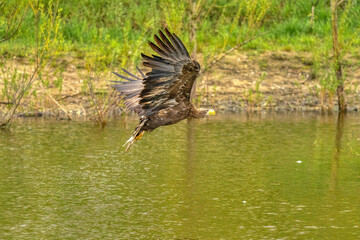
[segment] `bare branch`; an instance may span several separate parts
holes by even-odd
[[[318,5],[319,1],[319,0],[318,0],[315,2],[312,1],[312,6],[316,6],[315,7]]]
[[[61,100],[65,100],[64,99],[73,97],[77,96],[81,94],[81,92],[77,92],[79,93],[72,94],[68,94],[61,97]]]
[[[0,128],[5,128],[9,127],[11,121],[16,111],[20,104],[23,97],[26,92],[30,87],[35,79],[36,74],[38,73],[39,67],[38,65],[34,70],[26,85],[21,90],[19,94],[19,95],[14,98],[15,100],[12,107],[3,118],[4,119],[5,119],[1,124],[2,119],[1,118],[0,124]],[[16,94],[17,95],[17,91]]]
[[[265,35],[271,31],[266,31],[242,42],[238,44],[224,53],[222,54],[217,58],[212,61],[207,68],[206,68],[200,73],[203,74],[211,68],[217,63],[221,60],[227,55],[237,49],[258,38],[264,35]]]
[[[0,40],[0,43],[4,42],[12,38],[19,30],[21,25],[27,14],[26,11],[23,17],[22,17],[17,27],[13,33],[12,33],[8,36]]]
[[[10,102],[6,102],[0,101],[0,104],[9,105],[13,104]]]
[[[338,0],[340,1],[335,1],[335,8],[336,8],[342,4],[345,0]]]
[[[43,88],[45,92],[52,101],[66,114],[69,120],[73,120],[72,119],[68,112],[58,101],[54,99],[50,93],[49,93],[45,87]]]

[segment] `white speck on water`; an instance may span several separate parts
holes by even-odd
[[[277,227],[275,226],[264,226],[262,227],[268,229],[272,231],[276,230]]]
[[[305,226],[306,229],[319,229],[319,227],[317,226]]]
[[[331,228],[338,229],[344,229],[344,227],[334,226],[330,226]]]
[[[243,204],[246,204],[248,202],[246,201],[242,201]]]
[[[344,211],[339,211],[339,213],[348,213],[353,211],[350,210],[342,210]]]
[[[295,162],[299,164],[303,162],[299,160],[300,161]]]
[[[277,213],[273,213],[269,212],[270,213],[263,213],[266,215],[279,215]]]

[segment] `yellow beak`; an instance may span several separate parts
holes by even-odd
[[[210,108],[206,114],[207,115],[215,115],[215,110],[211,109]]]

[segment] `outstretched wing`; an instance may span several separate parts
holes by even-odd
[[[199,63],[191,59],[187,50],[179,38],[174,34],[172,34],[165,28],[166,37],[162,31],[159,31],[159,38],[156,34],[154,37],[157,45],[149,41],[150,47],[161,56],[152,55],[151,57],[142,53],[143,61],[143,65],[151,68],[151,71],[146,73],[146,76],[138,69],[143,78],[140,78],[123,69],[121,69],[131,77],[127,77],[116,73],[113,74],[129,82],[117,81],[112,81],[117,84],[112,85],[120,94],[124,98],[126,107],[141,115],[149,116],[163,109],[176,107],[176,105],[183,104],[186,106],[190,104],[190,98],[192,87],[199,73],[200,69]]]
[[[179,38],[174,34],[172,34],[165,28],[166,37],[162,31],[159,31],[159,37],[156,35],[154,36],[156,44],[149,41],[150,47],[160,56],[152,55],[152,57],[142,54],[143,60],[143,65],[152,68],[150,72],[146,73],[146,77],[143,81],[143,88],[139,95],[140,99],[139,103],[144,111],[145,116],[151,115],[162,109],[174,107],[179,104],[190,105],[190,96],[192,87],[200,70],[200,65],[191,59],[187,50]]]

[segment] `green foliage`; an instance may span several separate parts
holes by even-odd
[[[60,66],[52,65],[55,69],[53,76],[44,76],[43,70],[48,62],[56,60],[57,56],[71,54],[85,61],[85,67],[89,73],[96,72],[85,92],[90,93],[90,88],[95,93],[101,92],[104,84],[100,81],[103,72],[111,70],[118,71],[122,68],[132,68],[140,63],[140,53],[152,54],[146,43],[157,30],[166,27],[178,34],[189,49],[203,53],[198,56],[204,70],[214,58],[254,35],[269,30],[270,33],[245,45],[245,49],[254,49],[259,52],[267,50],[310,51],[314,54],[313,76],[319,80],[319,92],[329,95],[334,94],[334,71],[323,66],[332,66],[324,60],[331,58],[331,21],[330,0],[320,0],[315,9],[314,21],[310,23],[312,1],[306,0],[291,1],[277,0],[161,0],[148,1],[144,0],[87,0],[79,1],[63,0],[59,1],[51,0],[2,0],[0,4],[0,40],[7,39],[0,44],[0,53],[4,61],[15,56],[28,59],[39,75],[41,85],[45,90],[53,86],[62,91],[62,73],[64,69]],[[360,13],[360,1],[345,1],[339,12],[339,40],[345,53],[359,53],[360,37],[360,30],[358,17]],[[244,93],[251,103],[256,104],[262,100],[262,96],[256,88]],[[6,86],[7,91],[12,89],[11,81],[7,79]],[[19,80],[19,70],[14,75]],[[196,32],[195,37],[193,31],[195,27]],[[7,95],[3,91],[3,97]]]
[[[18,32],[24,20],[27,15],[28,9],[28,5],[26,1],[20,0],[4,0],[0,2],[0,43],[6,41],[7,41],[14,37]]]
[[[139,59],[138,55],[130,59],[134,54],[143,51],[147,51],[146,40],[160,28],[167,26],[179,34],[187,45],[191,46],[189,35],[191,24],[195,17],[191,15],[191,1],[169,0],[160,1],[128,0],[107,0],[97,1],[93,0],[75,1],[65,0],[59,2],[58,9],[62,10],[58,15],[61,25],[58,30],[64,41],[63,47],[65,52],[69,50],[86,53],[94,49],[104,55],[102,60],[106,66],[115,65],[127,66],[129,62]],[[312,43],[320,40],[331,33],[329,1],[321,0],[315,9],[314,29],[310,27],[309,20],[312,5],[311,1],[305,0],[294,1],[272,0],[258,0],[254,1],[244,0],[202,0],[198,18],[199,20],[196,31],[197,50],[209,58],[214,55],[230,48],[258,31],[271,30],[271,33],[245,47],[267,50],[279,49],[284,50],[311,50]],[[36,37],[34,34],[36,25],[33,21],[33,12],[26,17],[17,37],[10,43],[3,44],[0,48],[1,52],[10,52],[15,55],[23,53],[31,49],[21,47],[26,43],[31,46],[35,46]],[[353,36],[354,42],[352,48],[356,47],[360,38],[355,33],[359,26],[358,19],[360,12],[360,2],[351,3],[351,8],[345,8],[347,19],[339,25],[345,27],[341,30],[344,37]],[[0,37],[6,28],[4,24],[5,15],[0,16]],[[46,0],[41,8],[51,13],[52,9],[47,9],[53,2]],[[7,1],[8,2],[26,4],[24,0]],[[22,18],[20,13],[17,21]]]
[[[1,98],[8,100],[11,106],[5,114],[0,120],[0,127],[5,128],[9,127],[12,119],[24,96],[28,95],[36,79],[45,89],[50,85],[50,80],[49,76],[44,76],[44,69],[49,63],[55,59],[59,52],[59,48],[63,45],[62,34],[60,30],[61,22],[60,14],[61,10],[58,6],[58,2],[54,2],[50,0],[45,1],[39,0],[26,2],[25,9],[30,9],[22,16],[30,16],[33,23],[33,27],[32,38],[27,39],[30,44],[29,59],[32,66],[27,69],[19,69],[15,66],[5,64],[8,59],[5,57],[2,59],[4,63],[1,67],[3,83],[4,84],[1,96]],[[8,12],[16,12],[18,8],[18,5],[11,5],[5,2],[6,8],[3,8]],[[9,21],[5,25],[9,26]],[[27,70],[32,73],[27,74]],[[33,38],[33,42],[29,41]]]
[[[9,103],[10,104],[6,106],[9,108],[16,102],[16,99],[19,89],[22,89],[24,84],[28,78],[28,75],[24,73],[18,72],[18,70],[17,69],[13,69],[10,67],[2,67],[1,70],[1,76],[3,80],[3,87],[1,90],[0,98],[1,100]]]
[[[253,111],[255,106],[259,107],[260,109],[261,105],[261,104],[264,99],[263,93],[262,93],[260,89],[261,84],[265,79],[266,75],[265,71],[264,73],[262,73],[259,79],[255,82],[255,86],[254,89],[248,89],[248,90],[243,92],[243,99],[249,110]],[[266,106],[271,105],[272,98],[270,96],[265,104]]]

